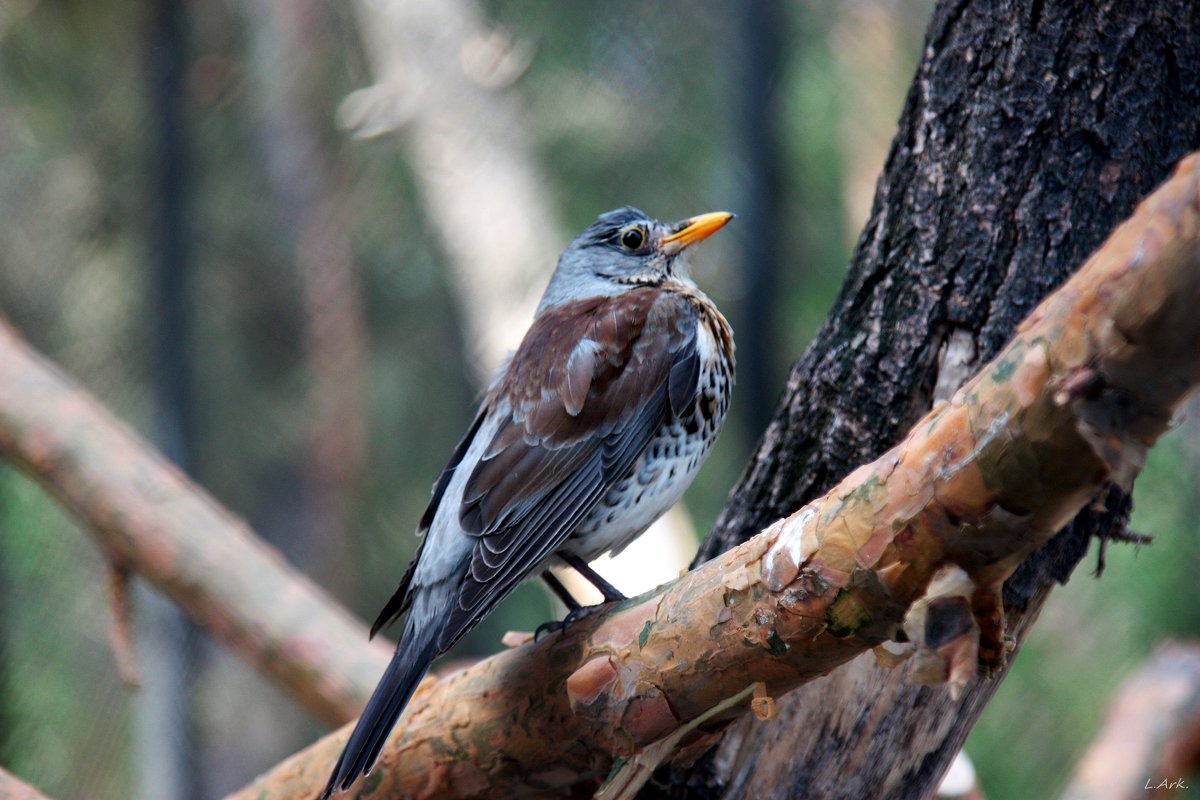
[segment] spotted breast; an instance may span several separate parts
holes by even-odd
[[[727,321],[704,293],[682,281],[669,281],[662,285],[660,302],[678,314],[680,326],[694,328],[695,389],[691,402],[677,414],[668,414],[628,473],[606,492],[599,503],[580,524],[574,534],[566,540],[558,552],[590,560],[607,552],[618,553],[678,501],[709,454],[728,409],[734,377],[735,361],[732,331]]]

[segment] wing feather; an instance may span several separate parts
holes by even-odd
[[[690,408],[696,395],[700,371],[700,355],[696,345],[694,329],[691,339],[672,365],[668,378],[668,391],[672,412],[676,417],[683,416]]]
[[[455,608],[438,644],[448,648],[568,538],[614,484],[626,475],[664,423],[691,406],[699,373],[695,313],[683,297],[648,286],[617,297],[586,300],[545,313],[535,322],[509,366],[507,374],[488,397],[492,409],[508,409],[480,461],[475,466],[463,492],[460,519],[464,530],[478,539]]]
[[[430,527],[447,488],[456,470],[470,447],[486,416],[488,409],[486,402],[480,409],[467,432],[457,445],[448,462],[441,472],[433,487],[431,499],[418,524],[417,535],[422,537],[415,554],[405,571],[396,590],[381,610],[371,628],[369,638],[374,638],[380,630],[401,616],[410,607],[412,600],[410,587],[426,541],[424,535]]]

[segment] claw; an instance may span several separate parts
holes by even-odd
[[[606,601],[599,604],[588,606],[581,606],[570,610],[562,621],[548,621],[538,626],[534,633],[534,640],[537,641],[543,633],[555,631],[565,634],[570,625],[610,605],[612,601]]]
[[[565,629],[565,621],[551,620],[540,625],[535,629],[533,638],[536,643],[544,633],[557,630],[561,631]]]

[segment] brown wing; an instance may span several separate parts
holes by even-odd
[[[700,363],[696,343],[697,318],[685,298],[648,286],[617,297],[582,300],[544,314],[530,329],[503,379],[485,401],[494,412],[506,415],[465,486],[459,515],[464,532],[478,538],[458,602],[438,645],[444,649],[452,645],[530,572],[558,548],[614,484],[624,477],[663,423],[692,405]]]

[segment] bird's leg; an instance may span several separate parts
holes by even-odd
[[[567,621],[571,619],[571,615],[578,611],[583,607],[549,569],[542,573],[542,577],[554,594],[565,604],[568,609],[567,617],[562,621],[552,620],[539,625],[534,634],[535,641],[540,638],[542,634],[553,631],[565,631]]]
[[[551,590],[568,609],[568,611],[574,611],[580,608],[581,604],[577,601],[565,586],[548,570],[542,573],[542,577]]]
[[[552,590],[567,606],[569,610],[562,622],[553,621],[541,624],[535,632],[535,640],[545,632],[557,630],[565,633],[568,626],[611,602],[625,600],[625,596],[591,568],[585,561],[576,555],[559,555],[562,559],[600,591],[604,598],[602,603],[590,606],[582,606],[557,579],[547,570],[542,576]]]
[[[577,572],[591,583],[603,595],[605,603],[626,600],[625,596],[591,568],[589,564],[577,555],[561,555],[563,560]]]

